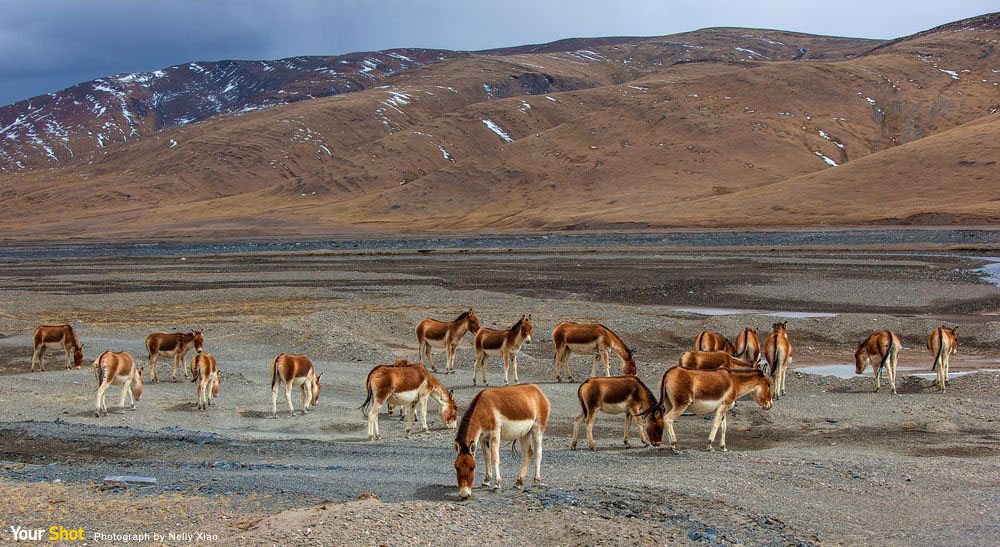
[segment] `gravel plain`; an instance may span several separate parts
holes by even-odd
[[[14,525],[83,527],[90,533],[108,528],[98,508],[118,508],[121,529],[154,532],[181,531],[228,544],[562,543],[575,544],[749,543],[754,544],[994,544],[1000,536],[1000,426],[1000,375],[987,370],[1000,367],[999,289],[976,272],[993,250],[877,253],[871,250],[701,251],[640,248],[392,251],[374,250],[119,256],[7,256],[0,264],[0,490],[10,502],[0,509],[0,535]],[[652,386],[702,328],[734,335],[744,324],[765,331],[773,321],[788,319],[797,367],[850,365],[855,344],[874,328],[892,328],[904,339],[900,395],[873,393],[871,376],[843,378],[791,372],[788,395],[766,413],[748,400],[737,404],[731,419],[728,454],[704,451],[710,422],[693,415],[677,423],[682,453],[621,445],[622,420],[603,415],[596,423],[597,452],[569,450],[578,384],[553,382],[549,332],[562,319],[602,321],[636,349],[642,379]],[[432,402],[428,431],[405,436],[398,418],[382,414],[383,441],[368,443],[360,410],[365,375],[371,366],[400,357],[417,358],[411,327],[424,315],[445,319],[472,305],[485,326],[504,326],[532,312],[536,339],[519,357],[521,380],[538,383],[554,403],[542,471],[547,487],[478,492],[464,504],[455,495],[451,430],[443,429]],[[48,355],[48,372],[29,374],[31,331],[36,324],[73,321],[84,343],[87,365],[104,349],[127,349],[144,364],[143,338],[150,331],[202,328],[224,374],[221,396],[207,412],[196,411],[193,384],[169,381],[169,366],[161,359],[159,384],[147,383],[137,409],[93,418],[95,380],[91,369],[64,370],[61,356]],[[306,416],[291,417],[279,398],[279,419],[270,418],[269,362],[281,351],[307,353],[324,375],[320,406]],[[962,342],[952,370],[981,372],[954,377],[943,396],[911,373],[928,371],[931,359],[922,344],[930,327],[958,323]],[[479,388],[471,386],[471,339],[459,351],[457,373],[438,377],[454,391],[461,411]],[[100,480],[115,473],[157,477],[154,487],[103,491]],[[570,363],[579,381],[589,374],[591,358],[577,355]],[[519,458],[505,451],[501,470],[510,486]],[[491,386],[501,380],[498,362],[490,361]]]

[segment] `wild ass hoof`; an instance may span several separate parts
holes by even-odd
[[[591,451],[596,451],[596,443],[592,444],[589,444],[588,446]]]
[[[709,444],[707,448],[707,451],[710,452],[715,452],[713,445]]]
[[[556,383],[561,383],[561,377],[557,376],[556,381],[558,382]]]
[[[630,448],[631,446],[629,442],[630,441],[625,440],[624,439],[623,444],[625,448]]]
[[[543,482],[540,478],[535,478],[533,481],[534,486],[540,488],[546,488],[547,484]]]
[[[680,452],[673,444],[672,446],[671,444],[670,449],[673,454],[680,454]]]
[[[728,448],[724,446],[721,446],[720,449],[723,452],[728,452]]]
[[[498,485],[496,485],[492,487],[492,491],[495,493],[499,493],[501,491],[501,487]]]
[[[575,443],[572,443],[570,448],[575,451],[577,448],[577,443],[573,442]]]

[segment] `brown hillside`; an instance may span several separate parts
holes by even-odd
[[[784,226],[824,224],[984,222],[998,217],[995,196],[998,182],[997,153],[1000,58],[995,51],[1000,31],[985,24],[921,34],[873,51],[874,42],[747,29],[709,29],[665,38],[609,39],[507,49],[442,59],[388,79],[384,86],[171,128],[89,160],[0,178],[0,233],[9,238],[321,235],[363,230],[372,232],[653,228],[676,226]],[[864,198],[875,187],[880,199]]]

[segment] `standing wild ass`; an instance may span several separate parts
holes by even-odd
[[[594,359],[591,376],[596,376],[598,364],[603,359],[606,376],[610,376],[609,355],[609,350],[613,350],[622,361],[623,375],[637,374],[637,365],[632,352],[624,343],[619,336],[601,324],[589,323],[559,322],[552,331],[552,338],[555,345],[554,363],[557,381],[561,381],[561,370],[565,368],[569,381],[573,381],[572,373],[569,368],[569,357],[571,353],[594,353]]]
[[[415,329],[421,361],[430,365],[433,371],[437,371],[431,356],[431,348],[446,348],[446,365],[445,372],[449,373],[453,371],[455,352],[459,343],[467,332],[477,333],[480,327],[480,322],[471,308],[461,314],[453,321],[445,322],[429,318],[425,318],[418,322]]]
[[[308,409],[317,405],[320,393],[320,378],[311,362],[304,354],[288,354],[282,353],[275,358],[271,365],[272,417],[277,419],[276,404],[278,395],[279,383],[284,381],[285,389],[285,396],[291,416],[296,416],[291,398],[293,387],[300,387],[302,396],[302,416],[306,414]]]
[[[107,389],[113,385],[122,385],[120,406],[124,411],[126,395],[131,399],[131,410],[135,410],[135,402],[141,398],[143,384],[142,369],[137,367],[132,357],[127,351],[117,352],[105,351],[94,361],[93,365],[98,385],[95,413],[96,417],[100,417],[102,410],[106,415],[108,412],[105,397]]]
[[[693,370],[680,367],[673,367],[663,374],[660,384],[660,399],[658,407],[651,413],[655,416],[659,412],[663,412],[672,452],[678,453],[676,446],[677,440],[673,425],[674,421],[686,410],[696,414],[715,414],[709,437],[708,451],[714,451],[713,445],[717,431],[721,429],[720,448],[726,452],[727,413],[733,406],[736,400],[750,393],[760,407],[766,410],[771,408],[772,402],[771,382],[763,372],[756,368],[744,368],[705,370]]]
[[[460,499],[470,498],[475,476],[475,453],[481,439],[485,471],[483,486],[488,486],[492,477],[494,491],[499,491],[501,484],[499,469],[499,453],[501,442],[505,440],[521,440],[522,464],[514,488],[522,488],[534,455],[534,484],[541,484],[540,472],[544,432],[550,415],[550,402],[543,392],[534,384],[521,384],[513,386],[483,389],[472,399],[459,424],[455,441],[456,458],[454,465],[456,472]]]
[[[196,385],[196,391],[198,402],[198,409],[203,410],[207,410],[207,406],[211,405],[211,399],[219,396],[221,380],[221,371],[218,369],[216,361],[213,355],[209,353],[202,353],[195,355],[191,362],[191,372],[192,380]]]
[[[900,340],[892,331],[880,331],[872,334],[860,343],[855,353],[856,367],[856,374],[862,374],[871,362],[875,376],[876,392],[880,390],[881,378],[883,369],[887,370],[892,393],[897,394],[895,381],[898,350],[902,348]],[[877,359],[879,364],[876,366],[872,360]]]
[[[635,375],[610,377],[591,377],[580,385],[577,392],[581,410],[575,419],[571,447],[574,451],[577,446],[580,422],[586,420],[588,446],[592,450],[596,450],[596,443],[593,436],[593,425],[599,410],[609,414],[625,414],[625,427],[623,441],[625,446],[629,448],[629,437],[633,417],[637,422],[640,440],[645,447],[650,444],[659,445],[662,434],[662,414],[656,418],[660,420],[659,427],[660,435],[653,441],[647,433],[643,416],[657,404],[656,395]]]
[[[734,356],[750,363],[755,366],[760,362],[761,352],[761,344],[756,329],[747,327],[742,330],[736,340]]]
[[[156,361],[159,355],[174,356],[174,364],[172,377],[174,382],[178,381],[176,375],[179,366],[186,379],[187,375],[185,356],[192,348],[201,354],[204,350],[204,337],[201,331],[193,330],[187,333],[178,332],[172,333],[152,333],[146,337],[146,347],[148,354],[148,360],[152,373],[152,382],[159,382],[156,370]]]
[[[36,360],[40,365],[40,370],[45,372],[44,363],[44,353],[46,349],[62,347],[66,354],[66,368],[71,369],[70,351],[73,351],[73,366],[77,368],[82,367],[83,355],[82,346],[73,329],[69,324],[55,326],[40,325],[34,332],[33,341],[34,348],[31,365],[31,372],[35,372]]]
[[[953,328],[943,326],[935,329],[929,335],[927,341],[927,347],[930,352],[935,358],[932,367],[932,371],[936,371],[937,375],[936,382],[940,391],[944,393],[946,388],[950,365],[950,355],[958,352],[958,346],[957,327]]]
[[[772,324],[772,330],[765,342],[764,348],[765,358],[769,366],[770,374],[773,384],[773,391],[776,399],[780,399],[785,393],[785,383],[787,372],[787,367],[792,355],[792,350],[787,331],[787,321]]]
[[[476,358],[473,370],[473,385],[476,385],[476,373],[481,367],[483,385],[488,385],[486,377],[486,364],[487,356],[501,356],[503,360],[504,378],[505,385],[509,385],[509,379],[508,372],[512,363],[514,382],[519,383],[518,374],[517,355],[523,343],[531,343],[532,326],[531,321],[531,315],[523,315],[513,326],[506,330],[498,330],[486,328],[480,328],[475,337]]]
[[[415,416],[417,403],[420,405],[421,422],[424,432],[428,432],[427,415],[427,407],[428,399],[433,398],[440,406],[440,417],[445,426],[449,428],[455,427],[457,418],[457,406],[449,390],[420,364],[404,362],[402,364],[382,365],[374,367],[369,373],[365,382],[367,396],[360,409],[367,414],[368,426],[368,438],[373,441],[380,439],[378,412],[385,402],[400,406],[407,417],[405,433],[408,438]]]

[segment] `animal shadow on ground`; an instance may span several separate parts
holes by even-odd
[[[247,409],[239,412],[240,416],[245,418],[262,419],[271,419],[272,415],[271,412],[267,411],[255,410]],[[284,417],[288,417],[287,410],[285,411],[279,411],[279,417],[281,417],[283,412],[284,412]]]
[[[197,403],[193,401],[183,402],[167,408],[165,410],[172,412],[193,412],[200,411],[197,407]]]
[[[427,485],[416,490],[414,497],[418,500],[429,501],[458,501],[457,490],[457,486],[453,485]]]

